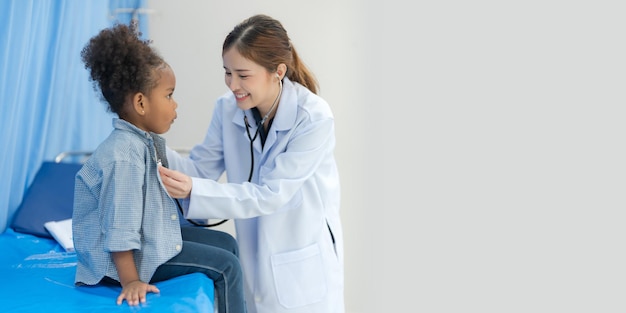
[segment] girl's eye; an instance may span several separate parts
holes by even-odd
[[[233,75],[229,72],[226,72],[225,74],[226,76],[230,76]]]

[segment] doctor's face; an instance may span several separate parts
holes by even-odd
[[[236,98],[238,107],[243,110],[247,110],[256,107],[263,114],[269,110],[279,90],[279,85],[274,74],[271,73],[257,63],[243,57],[234,47],[226,51],[223,55],[223,66],[225,70],[225,82]]]

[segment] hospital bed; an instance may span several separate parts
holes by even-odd
[[[76,264],[76,254],[65,250],[42,225],[48,221],[58,221],[71,218],[73,197],[74,178],[81,165],[80,161],[68,162],[64,160],[88,153],[62,153],[53,161],[43,162],[16,213],[10,228],[0,235],[0,307],[2,312],[110,312],[215,312],[214,282],[200,272],[183,276],[154,284],[160,289],[160,294],[149,293],[145,304],[134,307],[127,306],[126,302],[118,306],[115,301],[122,287],[104,286],[78,287],[74,285],[74,279]]]

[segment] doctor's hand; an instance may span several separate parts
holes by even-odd
[[[180,172],[166,168],[160,165],[158,168],[161,179],[168,193],[174,198],[179,198],[183,199],[189,197],[192,187],[192,181],[190,177]]]

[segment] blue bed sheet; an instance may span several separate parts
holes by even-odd
[[[110,286],[78,287],[74,286],[74,276],[76,264],[76,254],[66,252],[52,239],[16,232],[9,228],[0,236],[0,305],[2,312],[108,312],[201,312],[214,313],[214,294],[213,283],[207,276],[197,273],[183,276],[155,284],[160,290],[159,294],[148,294],[146,303],[139,306],[131,307],[124,303],[118,306],[116,300],[121,288]]]

